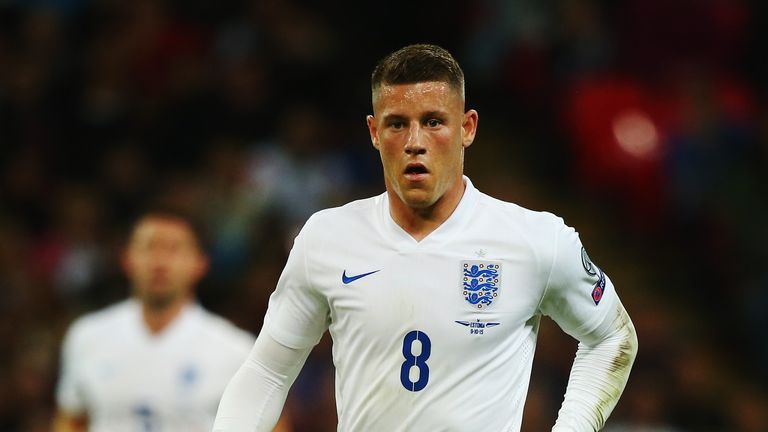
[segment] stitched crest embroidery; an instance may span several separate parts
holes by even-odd
[[[500,264],[487,261],[462,261],[462,272],[461,291],[464,298],[468,303],[480,309],[490,306],[498,295],[501,278],[501,273]]]

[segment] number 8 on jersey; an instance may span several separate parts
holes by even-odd
[[[431,342],[428,336],[424,333],[417,330],[413,330],[406,334],[403,340],[402,352],[405,359],[401,367],[400,379],[402,384],[407,390],[415,392],[424,389],[428,382],[429,378],[429,368],[426,362],[430,355],[431,351]],[[410,379],[410,372],[413,367],[418,368],[418,378],[415,382]],[[421,349],[419,354],[414,354],[413,350],[415,341],[420,341]]]

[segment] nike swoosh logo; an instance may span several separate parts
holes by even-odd
[[[374,271],[357,275],[349,276],[346,275],[346,271],[345,269],[342,276],[342,280],[343,284],[348,284],[352,282],[362,278],[378,272],[379,270]]]

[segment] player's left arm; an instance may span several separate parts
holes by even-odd
[[[566,393],[553,431],[597,431],[601,429],[618,401],[626,385],[638,348],[637,336],[631,320],[620,300],[611,281],[601,268],[592,263],[582,245],[577,233],[572,228],[562,225],[554,244],[548,283],[540,307],[541,312],[553,318],[563,330],[579,341],[577,352],[570,374]]]

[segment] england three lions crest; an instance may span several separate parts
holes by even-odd
[[[490,306],[498,295],[498,290],[501,283],[501,269],[498,263],[486,261],[462,261],[462,272],[461,291],[466,301],[479,309]]]

